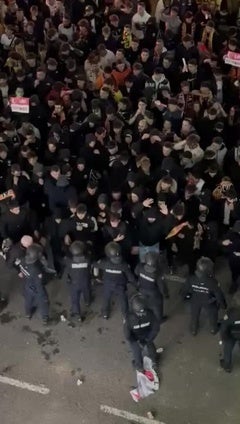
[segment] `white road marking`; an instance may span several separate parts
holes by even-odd
[[[19,388],[27,390],[38,393],[44,395],[50,394],[49,393],[50,391],[51,390],[46,387],[42,385],[35,385],[22,381],[14,379],[1,375],[0,376],[0,383],[7,384]]]
[[[120,417],[124,419],[135,423],[142,424],[165,424],[162,422],[158,421],[151,419],[150,419],[133,414],[127,411],[121,410],[116,408],[110,407],[106,405],[100,405],[100,410],[108,414]]]

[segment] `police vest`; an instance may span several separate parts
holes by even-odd
[[[155,283],[155,278],[152,276],[147,275],[145,272],[141,272],[140,270],[139,277],[139,284],[141,289],[144,290],[149,291],[147,290],[152,291],[155,289],[157,289],[157,285]]]
[[[204,295],[209,295],[210,291],[208,287],[207,287],[202,284],[192,284],[192,288],[194,293],[198,293]]]
[[[72,269],[84,269],[88,268],[88,263],[72,263],[71,266]]]
[[[151,324],[149,321],[148,322],[140,323],[142,324],[137,324],[133,326],[133,330],[138,330],[146,328],[150,326]]]

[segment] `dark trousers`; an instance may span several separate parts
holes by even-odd
[[[197,302],[192,302],[191,305],[191,331],[197,331],[199,326],[199,319],[202,308],[206,309],[208,314],[210,325],[212,330],[216,331],[217,329],[218,315],[218,309],[216,303],[208,304],[205,305],[196,303]]]
[[[24,290],[25,307],[25,311],[26,315],[30,315],[31,317],[32,312],[35,307],[39,308],[40,312],[41,315],[43,319],[49,316],[49,303],[47,294],[44,290],[42,293],[38,293],[38,292],[28,287],[25,287]]]
[[[72,314],[81,315],[80,304],[81,295],[83,295],[84,301],[87,304],[89,304],[91,300],[90,290],[90,286],[87,283],[81,286],[78,284],[71,283],[70,287],[71,305],[71,310]]]
[[[143,356],[148,356],[152,361],[154,366],[156,363],[157,359],[157,355],[156,348],[153,342],[150,342],[144,345],[143,345],[138,341],[129,341],[130,346],[133,356],[134,365],[137,370],[143,370]]]
[[[153,291],[140,289],[141,292],[145,298],[146,298],[148,307],[152,310],[156,318],[158,319],[159,323],[162,321],[163,313],[163,297],[160,292],[156,290]]]
[[[233,338],[229,338],[223,341],[223,354],[224,364],[226,368],[230,368],[231,370],[232,364],[232,353],[237,340]],[[238,342],[240,343],[239,340]]]
[[[125,316],[128,311],[128,304],[127,291],[125,287],[124,286],[120,286],[112,285],[107,282],[104,283],[103,294],[103,306],[102,310],[103,314],[108,316],[110,312],[111,300],[113,295],[116,293],[120,300],[122,314]]]
[[[232,281],[231,288],[234,288],[232,289],[237,290],[239,285],[240,269],[240,261],[238,257],[234,256],[229,258],[229,264],[231,271],[232,277]]]

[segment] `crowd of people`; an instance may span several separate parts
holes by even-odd
[[[168,297],[168,290],[157,270],[160,257],[165,255],[170,272],[174,272],[179,264],[188,266],[191,277],[187,284],[186,296],[192,295],[192,333],[197,334],[200,306],[208,305],[214,335],[217,330],[217,304],[226,307],[223,294],[218,292],[212,279],[212,265],[219,255],[226,255],[233,278],[228,290],[232,294],[238,290],[240,271],[240,72],[240,5],[233,1],[159,0],[154,15],[152,3],[132,0],[0,0],[0,181],[1,205],[0,232],[2,243],[2,253],[9,266],[17,267],[20,277],[26,280],[25,295],[27,317],[31,317],[33,304],[37,299],[45,323],[49,319],[48,297],[43,281],[45,271],[60,278],[67,273],[70,285],[72,314],[81,320],[79,300],[82,292],[86,303],[91,302],[90,277],[104,281],[103,317],[109,318],[112,293],[118,291],[125,319],[129,312],[126,281],[132,282],[144,296],[133,300],[135,318],[126,321],[126,337],[130,340],[139,369],[141,364],[137,331],[144,332],[139,320],[150,306],[154,313],[150,348],[163,318],[163,296]],[[230,330],[234,320],[224,333],[230,342],[223,367],[228,371],[231,367],[229,356],[234,345]],[[10,99],[27,99],[29,110],[15,111]]]

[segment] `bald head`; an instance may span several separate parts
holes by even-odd
[[[33,238],[30,236],[26,235],[22,237],[20,243],[21,241],[21,245],[25,248],[27,248],[33,244]]]

